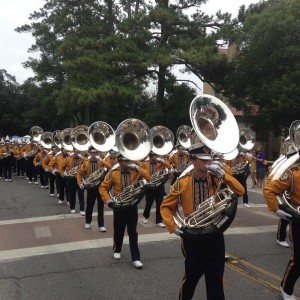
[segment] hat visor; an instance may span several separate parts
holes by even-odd
[[[203,160],[212,160],[212,157],[210,155],[198,154],[192,154],[197,158]]]

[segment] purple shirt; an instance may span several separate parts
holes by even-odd
[[[257,153],[257,159],[262,159],[265,160],[265,153],[262,151],[261,151]],[[263,161],[259,161],[257,160],[257,169],[264,168],[265,166],[263,163]]]

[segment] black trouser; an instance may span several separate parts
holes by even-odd
[[[16,161],[17,171],[17,175],[20,176],[24,176],[25,172],[25,160],[23,157],[17,160]]]
[[[290,239],[292,244],[291,251],[291,257],[286,269],[283,280],[282,279],[281,285],[286,294],[292,295],[293,293],[294,287],[296,282],[300,275],[300,224],[298,224],[290,222],[289,224],[290,228]]]
[[[52,174],[53,173],[48,172],[49,178],[50,190],[50,194],[54,194],[55,190],[55,186],[56,188],[57,193],[59,193],[59,185],[57,180],[56,175]]]
[[[41,186],[48,186],[48,180],[49,182],[48,176],[48,172],[44,172],[46,171],[41,167],[43,166],[39,166],[38,169],[39,169],[40,181]]]
[[[240,174],[232,176],[237,179],[244,188],[245,190],[245,192],[243,196],[243,203],[248,203],[248,196],[247,189],[247,185],[246,181],[248,176],[246,178],[245,174]]]
[[[70,208],[71,210],[75,209],[76,198],[76,194],[77,192],[79,203],[79,207],[80,211],[84,211],[84,189],[82,189],[78,186],[76,178],[72,179],[67,179],[67,185],[69,186],[70,202]]]
[[[37,180],[37,175],[34,164],[33,163],[33,159],[35,158],[31,157],[28,157],[27,161],[26,162],[26,174],[29,179],[30,182],[34,181],[35,183]]]
[[[164,194],[165,193],[164,189],[164,185],[163,184],[158,187],[154,189],[148,190],[147,190],[145,195],[146,201],[145,208],[143,214],[144,218],[148,219],[150,215],[151,208],[153,204],[153,203],[155,199],[156,205],[156,224],[162,222],[162,218],[160,212],[160,207],[163,200]]]
[[[12,171],[12,156],[7,156],[9,157],[3,158],[4,166],[4,175],[5,179],[11,179]]]
[[[12,160],[12,168],[13,174],[15,174],[16,176],[17,170],[16,163],[16,159],[13,155]]]
[[[223,287],[223,277],[225,261],[225,247],[223,234],[221,234],[216,237],[202,241],[195,242],[182,239],[182,251],[185,258],[185,272],[181,286],[179,297],[179,299],[186,300],[192,299],[194,292],[199,280],[204,273],[205,277],[207,300],[223,300],[225,299]]]
[[[66,195],[66,199],[68,203],[69,201],[69,189],[67,185],[66,186],[66,181],[64,177],[63,177],[59,174],[56,175],[57,178],[59,194],[59,200],[64,201]]]
[[[286,239],[286,233],[287,227],[289,223],[289,221],[284,219],[282,219],[280,218],[279,220],[277,232],[277,240],[281,241],[285,241]]]
[[[114,216],[113,227],[114,225],[114,244],[113,248],[115,252],[121,253],[126,225],[127,225],[127,231],[128,235],[132,261],[140,260],[140,252],[138,246],[138,234],[136,228],[137,228],[138,212],[136,205],[129,208],[113,212]]]
[[[98,187],[90,189],[87,190],[86,211],[86,223],[89,224],[92,222],[92,218],[93,210],[96,199],[97,199],[97,204],[98,214],[97,219],[98,223],[98,227],[103,227],[104,225],[104,203],[99,193],[98,188]]]
[[[0,177],[3,177],[4,175],[4,159],[2,159],[4,158],[0,159]]]

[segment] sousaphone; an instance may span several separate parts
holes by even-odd
[[[288,140],[289,145],[286,145],[287,151],[285,154],[285,159],[281,159],[281,161],[277,163],[278,165],[275,172],[270,174],[270,178],[272,181],[289,175],[294,171],[300,169],[300,162],[299,158],[300,158],[299,152],[300,142],[300,120],[295,120],[291,125],[289,131],[289,142]],[[291,189],[277,195],[276,198],[280,209],[291,215],[293,217],[289,219],[296,223],[300,223],[300,207],[295,204],[291,202],[291,193],[293,193],[293,186],[291,186]],[[289,157],[287,152],[290,151],[291,155]]]
[[[239,140],[239,129],[236,121],[232,113],[229,109],[222,101],[215,97],[210,95],[203,95],[195,97],[190,106],[190,117],[193,128],[199,139],[209,148],[215,153],[221,153],[221,154],[233,152],[237,147]],[[183,216],[179,206],[174,214],[174,219],[178,226],[182,229],[184,238],[196,240],[217,235],[225,231],[230,225],[235,217],[238,201],[238,196],[225,185],[221,179],[214,195],[202,202],[192,214],[187,216]],[[189,166],[189,172],[193,170],[193,166]],[[177,193],[171,189],[171,192]]]

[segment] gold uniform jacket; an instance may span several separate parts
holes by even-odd
[[[298,206],[300,205],[300,169],[292,171],[287,171],[278,179],[268,182],[266,186],[264,187],[263,192],[266,202],[268,206],[269,210],[274,212],[278,210],[279,206],[275,196],[287,190],[290,190],[291,203]]]
[[[86,159],[81,166],[78,171],[76,175],[78,185],[81,185],[83,182],[83,176],[86,175],[87,177],[91,175],[91,167],[90,162],[92,162],[88,159]],[[109,169],[111,168],[111,165],[107,162],[103,160],[99,159],[101,160],[97,160],[97,170],[99,170],[103,167],[105,167]]]
[[[165,162],[158,162],[158,160],[155,164],[155,170],[152,174],[151,165],[152,165],[150,161],[151,160],[143,162],[143,168],[147,170],[152,175],[156,173],[156,172],[160,172],[165,167],[169,170],[171,169],[171,165],[169,161],[165,160],[163,161]]]
[[[121,178],[121,172],[120,168],[116,168],[116,169],[110,171],[105,177],[104,181],[100,184],[99,188],[99,192],[104,202],[107,202],[111,197],[109,193],[109,191],[113,185],[113,192],[115,196],[119,195],[122,191]],[[138,170],[128,169],[130,176],[130,184],[132,184],[136,183],[140,175],[143,179],[150,180],[151,176],[149,172],[145,169],[141,167],[140,166]]]
[[[45,157],[47,156],[47,152],[45,150],[43,151],[39,151],[35,157],[34,156],[33,163],[35,166],[40,164],[42,167],[42,162]]]
[[[83,164],[86,159],[84,156],[80,157],[78,157],[77,164],[78,165],[74,165],[73,163],[74,159],[74,156],[68,156],[62,163],[59,167],[59,171],[62,177],[63,175],[64,177],[65,170],[72,170],[73,168],[74,167],[79,166],[79,167]]]
[[[176,180],[176,181],[171,188],[170,192],[164,199],[161,205],[160,212],[170,233],[174,232],[176,230],[177,226],[173,218],[173,213],[176,209],[180,200],[181,202],[183,211],[186,216],[191,214],[194,210],[194,199],[193,174],[191,173],[184,177]],[[243,186],[233,177],[227,173],[225,173],[224,178],[224,183],[234,192],[241,196],[245,193]],[[207,172],[208,180],[208,185],[206,189],[206,194],[205,200],[215,194],[216,187],[218,186],[219,180],[217,177],[212,176]],[[200,198],[199,192],[198,194],[199,198]],[[201,199],[199,201],[201,204]]]
[[[184,154],[180,155],[179,156],[177,152],[175,153],[170,157],[169,162],[169,163],[177,169],[182,165],[186,164],[189,159],[188,155]]]
[[[48,168],[51,173],[55,170],[59,171],[60,170],[60,166],[67,157],[63,157],[62,153],[58,153],[60,154],[57,154],[52,158],[48,164]]]

